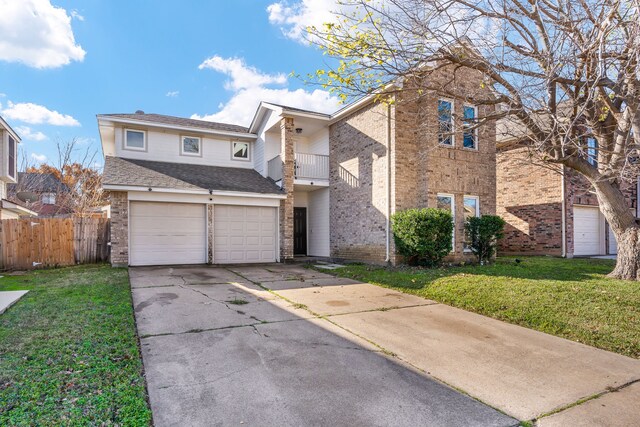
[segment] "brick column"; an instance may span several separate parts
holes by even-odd
[[[293,259],[293,221],[294,210],[293,206],[294,202],[293,198],[294,176],[294,143],[293,139],[294,131],[294,127],[293,118],[286,117],[281,120],[280,126],[281,130],[281,152],[283,172],[282,187],[287,196],[286,199],[280,201],[280,260],[283,261]]]
[[[110,238],[111,242],[111,251],[110,256],[112,266],[117,267],[128,266],[128,222],[129,208],[127,192],[110,192],[111,214],[111,234]]]

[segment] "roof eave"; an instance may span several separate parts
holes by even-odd
[[[105,183],[103,185],[103,189],[109,191],[138,191],[149,192],[172,193],[182,193],[196,195],[229,196],[260,198],[264,198],[285,199],[287,194],[267,193],[246,192],[240,191],[208,190],[204,189],[184,189],[160,187],[153,187],[136,185],[116,184],[111,184]]]

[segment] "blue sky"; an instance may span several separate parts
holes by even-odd
[[[299,79],[287,77],[293,71],[303,75],[323,66],[326,57],[302,39],[304,27],[329,21],[335,0],[203,0],[182,2],[165,0],[0,0],[0,104],[0,113],[23,138],[22,155],[29,163],[56,162],[56,142],[79,138],[82,149],[100,150],[95,114],[133,112],[137,110],[247,125],[260,99],[329,112],[338,108],[337,100],[319,88],[306,86]]]

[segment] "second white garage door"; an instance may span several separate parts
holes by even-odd
[[[578,256],[589,255],[600,255],[602,252],[603,223],[598,207],[574,206],[574,255]]]
[[[214,210],[214,263],[222,264],[235,263],[251,263],[276,262],[277,227],[276,223],[277,213],[276,208],[267,207],[221,205],[215,205]]]
[[[190,264],[206,263],[206,235],[205,206],[201,204],[138,202],[131,201],[130,206],[130,264],[134,266],[147,265]]]

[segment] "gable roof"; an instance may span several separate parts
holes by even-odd
[[[102,114],[98,117],[132,120],[178,126],[196,128],[207,130],[242,133],[248,133],[248,128],[238,125],[200,120],[151,113],[137,112],[133,114]]]
[[[40,193],[67,193],[70,191],[69,187],[58,179],[55,175],[48,173],[26,172],[19,172],[17,183],[7,185],[7,191],[30,191]]]
[[[121,158],[106,155],[103,177],[103,186],[128,186],[190,190],[225,191],[283,195],[282,189],[271,180],[264,177],[253,169],[224,167],[204,165],[175,163]]]

